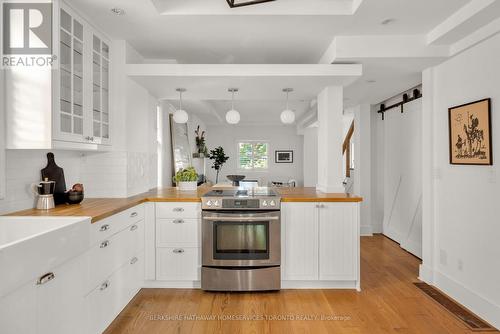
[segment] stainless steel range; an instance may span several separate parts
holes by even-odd
[[[256,188],[250,189],[232,188],[226,189],[213,190],[202,196],[202,257],[201,286],[203,290],[214,291],[256,291],[279,290],[281,282],[280,273],[281,252],[280,221],[280,197],[272,188]]]

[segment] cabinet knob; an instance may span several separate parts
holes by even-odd
[[[55,279],[55,274],[51,272],[42,276],[37,280],[36,284],[38,285],[42,285],[47,283]]]
[[[175,224],[181,224],[185,222],[183,219],[176,219],[172,222]]]
[[[179,254],[184,253],[184,249],[175,249],[174,248],[173,253]]]
[[[106,231],[110,229],[110,225],[109,224],[105,224],[100,227],[100,231],[102,232]]]
[[[138,226],[135,224],[130,227],[130,231],[134,231],[138,229]]]
[[[136,264],[134,263],[138,262],[138,258],[137,257],[133,257],[130,262],[130,264]]]
[[[100,289],[102,291],[106,289],[110,286],[110,281],[105,281],[105,282],[101,284]]]
[[[183,212],[184,210],[184,208],[174,208],[173,211],[176,212]]]
[[[105,240],[107,241],[103,241],[100,245],[100,248],[105,248],[109,246],[110,245],[110,241],[109,240]]]
[[[136,212],[132,212],[130,215],[131,218],[138,216],[138,213]]]

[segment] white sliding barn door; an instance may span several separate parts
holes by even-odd
[[[400,244],[402,248],[419,257],[422,257],[422,211],[421,202],[422,198],[421,143],[422,136],[421,117],[422,106],[421,98],[404,105],[404,113],[401,113],[399,107],[385,113],[384,128],[385,135],[384,140],[384,214],[383,233]]]

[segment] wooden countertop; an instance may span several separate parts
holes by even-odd
[[[148,192],[127,198],[93,198],[85,199],[80,205],[59,205],[55,208],[47,211],[34,209],[30,209],[7,214],[15,216],[82,216],[91,217],[93,223],[115,214],[144,202],[201,202],[201,196],[210,189],[203,186],[196,191],[188,192],[181,192],[176,190],[176,188],[169,188],[155,189]],[[345,194],[331,194],[316,192],[315,188],[278,188],[282,202],[361,202],[362,198]]]
[[[277,191],[280,193],[282,202],[360,202],[363,200],[361,197],[344,193],[327,193],[319,192],[313,187],[298,187],[294,188],[277,188]]]

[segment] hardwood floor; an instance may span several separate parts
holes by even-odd
[[[350,334],[363,333],[371,334],[382,333],[421,333],[425,334],[472,333],[466,326],[419,291],[413,284],[417,279],[419,260],[401,249],[396,243],[382,236],[378,235],[373,237],[362,237],[361,246],[362,292],[346,290],[285,290],[269,293],[210,293],[199,290],[151,289],[142,289],[107,330],[105,334],[230,333],[284,333],[288,334],[303,333],[346,333]],[[336,317],[332,319],[321,319],[322,317]],[[248,317],[242,320],[234,317]],[[254,320],[245,320],[252,316]]]

